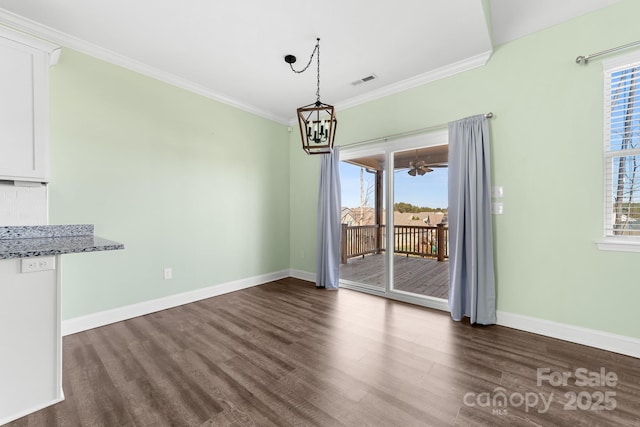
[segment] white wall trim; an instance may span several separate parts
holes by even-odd
[[[193,302],[256,286],[273,281],[289,277],[289,269],[247,278],[186,292],[104,311],[62,321],[62,335],[65,336],[136,317],[171,308]]]
[[[290,277],[308,281],[314,283],[316,282],[316,277],[315,273],[313,273],[305,271],[293,269],[291,269],[290,272]]]
[[[478,55],[457,62],[404,80],[347,100],[342,102],[336,103],[335,108],[339,110],[343,110],[349,108],[398,93],[413,88],[458,74],[479,67],[484,66],[490,58],[492,51],[488,51]]]
[[[42,51],[49,55],[61,47],[44,40],[30,36],[22,32],[17,32],[4,27],[0,27],[0,37],[10,38],[11,40],[22,44]]]
[[[492,54],[492,50],[445,66],[404,80],[346,100],[335,104],[335,107],[338,111],[350,108],[392,95],[445,78],[486,65]],[[297,117],[289,118],[288,125],[291,126],[297,125]]]
[[[280,117],[214,92],[198,84],[148,65],[76,37],[59,31],[0,8],[0,24],[5,26],[75,50],[88,55],[125,68],[166,83],[256,115],[282,124],[288,124],[288,118]]]
[[[200,289],[114,309],[62,321],[62,332],[63,336],[72,334],[166,309],[244,289],[288,277],[315,282],[315,273],[292,269],[284,270],[212,286]],[[501,311],[497,311],[497,325],[534,333],[540,335],[597,348],[634,357],[640,358],[640,339],[527,316]],[[445,306],[432,308],[446,310]],[[393,298],[413,302],[403,298]]]
[[[183,89],[206,97],[281,124],[290,126],[298,120],[278,116],[216,93],[198,84],[119,54],[71,35],[59,31],[6,10],[0,9],[0,24],[66,47],[139,73]],[[349,108],[391,95],[485,65],[491,56],[492,50],[445,66],[353,98],[338,103],[334,106],[340,110]]]
[[[640,339],[572,325],[501,311],[497,311],[497,321],[498,325],[578,344],[584,345],[633,357],[640,358]],[[315,274],[298,270],[291,270],[291,276],[300,279],[315,282]],[[346,285],[341,287],[367,292],[371,294],[382,296],[382,295],[353,286]],[[447,303],[430,308],[448,311]],[[410,299],[392,298],[411,303],[416,303]]]
[[[34,406],[28,409],[23,410],[17,413],[11,415],[11,416],[0,419],[0,426],[28,415],[53,405],[60,402],[64,401],[64,397],[63,395],[50,401],[39,405]]]
[[[522,315],[498,311],[497,316],[497,324],[503,326],[575,343],[589,346],[638,358],[640,358],[640,339],[581,327]]]
[[[617,240],[613,238],[607,239],[606,237],[604,240],[596,242],[597,248],[604,251],[634,252],[640,252],[640,241],[636,240],[622,240],[624,239]]]

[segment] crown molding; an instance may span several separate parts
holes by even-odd
[[[237,101],[231,98],[218,94],[203,86],[183,78],[148,65],[76,37],[28,19],[0,8],[0,25],[40,38],[51,43],[55,43],[93,57],[113,64],[205,97],[275,122],[282,124],[288,124],[288,118],[277,116],[271,113]]]
[[[395,94],[461,73],[476,68],[483,66],[487,63],[492,54],[491,50],[480,54],[427,72],[378,89],[343,101],[336,104],[334,108],[342,110]]]
[[[61,47],[40,38],[36,38],[22,32],[17,32],[5,27],[0,26],[0,36],[11,38],[11,40],[21,43],[21,44],[35,48],[45,52],[51,54],[55,51]]]
[[[334,106],[338,111],[350,108],[392,95],[445,78],[486,65],[493,52],[490,50],[480,54],[439,68],[372,91],[337,103]],[[297,117],[289,118],[288,125],[292,126],[297,123]]]
[[[218,94],[199,84],[148,65],[81,39],[28,19],[0,8],[0,25],[37,37],[49,42],[58,44],[96,58],[130,70],[247,112],[278,123],[290,126],[296,123],[298,119],[278,116],[271,113],[237,101],[226,96]],[[490,50],[483,53],[378,89],[340,102],[335,105],[336,109],[343,110],[388,96],[485,65],[492,54]]]

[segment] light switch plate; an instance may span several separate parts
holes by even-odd
[[[493,186],[492,189],[491,197],[494,198],[503,198],[504,196],[504,190],[502,186]]]

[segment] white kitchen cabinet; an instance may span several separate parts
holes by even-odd
[[[60,289],[59,276],[59,266],[60,256],[0,260],[0,360],[0,425],[37,410],[63,400],[61,377]],[[32,263],[49,262],[54,270],[23,272],[22,260]]]
[[[62,379],[61,292],[60,262],[63,254],[97,252],[125,249],[123,244],[104,239],[94,235],[94,226],[90,224],[73,224],[68,225],[14,226],[0,226],[0,426],[6,423],[63,400]]]
[[[0,180],[36,181],[45,182],[49,181],[49,66],[57,61],[59,48],[52,44],[5,28],[0,26]]]

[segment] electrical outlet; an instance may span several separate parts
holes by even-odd
[[[163,272],[164,278],[164,280],[167,280],[172,279],[172,268],[164,268]]]
[[[33,258],[23,258],[21,261],[21,272],[24,273],[43,271],[51,270],[55,270],[55,257],[35,257]]]

